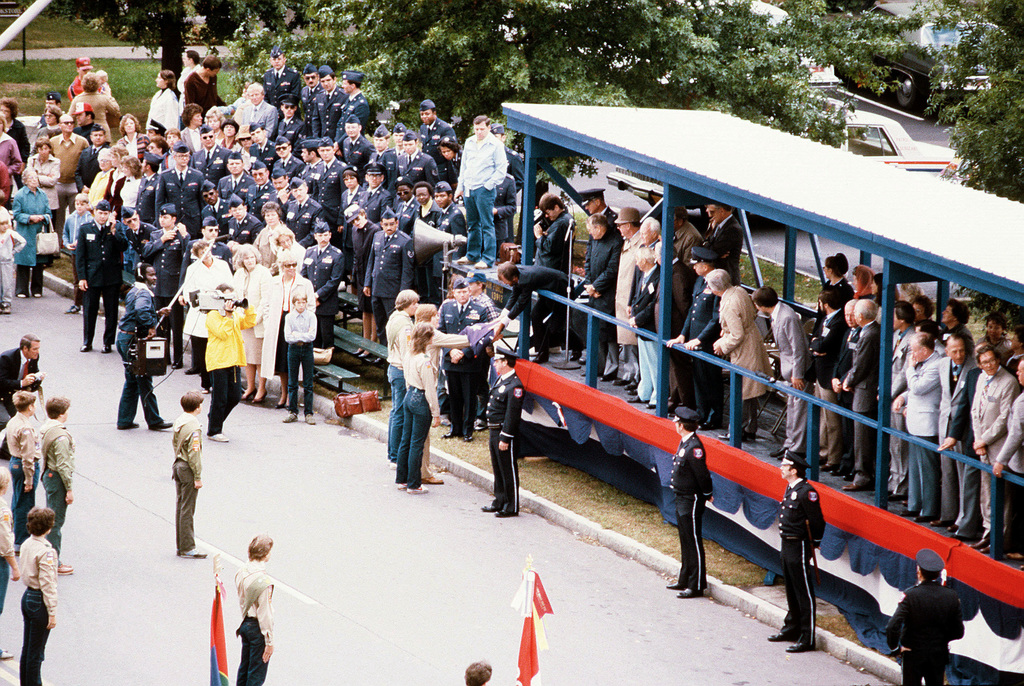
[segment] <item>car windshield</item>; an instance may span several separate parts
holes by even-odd
[[[940,28],[933,25],[925,25],[921,31],[921,43],[922,47],[944,48],[956,46],[960,39],[961,33],[961,27],[948,27]]]

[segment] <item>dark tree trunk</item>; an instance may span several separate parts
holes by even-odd
[[[184,42],[183,38],[184,24],[179,17],[171,15],[164,15],[161,20],[161,36],[160,40],[161,54],[161,69],[168,69],[180,76],[183,66],[183,60]],[[177,87],[182,88],[180,82]]]

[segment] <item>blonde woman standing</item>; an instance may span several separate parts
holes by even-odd
[[[265,380],[276,374],[280,382],[280,397],[276,407],[282,410],[287,404],[287,346],[283,336],[284,316],[291,308],[292,296],[299,292],[305,292],[309,310],[315,312],[316,294],[311,282],[298,274],[298,260],[287,254],[278,262],[279,274],[273,278],[266,297],[261,303],[264,332],[260,372],[260,377]]]
[[[247,363],[245,371],[246,386],[240,399],[257,403],[262,402],[266,395],[266,379],[259,373],[262,360],[262,350],[264,335],[263,309],[262,304],[269,292],[273,278],[268,268],[259,263],[257,251],[252,245],[241,245],[235,254],[234,259],[235,270],[233,281],[235,293],[245,298],[257,314],[255,327],[241,330]]]

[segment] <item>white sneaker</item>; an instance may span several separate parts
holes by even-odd
[[[476,263],[475,263],[474,267],[477,269],[486,269],[488,268],[488,264],[484,261],[480,261]]]
[[[406,489],[406,493],[415,495],[424,494],[428,492],[428,488],[422,486],[416,489],[408,488]]]
[[[12,653],[5,650],[0,650],[0,660],[9,660],[13,659],[14,655]]]
[[[224,434],[221,433],[217,434],[208,436],[208,439],[215,442],[227,443],[229,440]]]
[[[461,257],[455,261],[457,265],[458,264],[464,265],[469,264],[471,263],[469,258],[465,257]],[[25,296],[20,296],[23,297]]]

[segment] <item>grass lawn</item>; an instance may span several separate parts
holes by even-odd
[[[128,44],[100,31],[90,28],[87,24],[48,16],[44,14],[33,20],[26,29],[26,49],[62,48],[68,46],[83,47],[123,46]],[[5,48],[9,50],[21,50],[22,40],[20,34]],[[13,18],[0,19],[0,31],[5,30],[14,22]]]
[[[62,106],[67,111],[66,90],[75,76],[74,63],[66,60],[29,60],[26,67],[22,67],[21,62],[0,62],[0,91],[6,97],[14,97],[18,102],[20,115],[41,115],[46,93],[53,90],[63,93]],[[92,61],[94,67],[108,72],[113,95],[120,105],[122,113],[133,113],[143,121],[148,113],[150,101],[156,90],[155,77],[161,67],[158,60],[109,60],[97,59]]]

